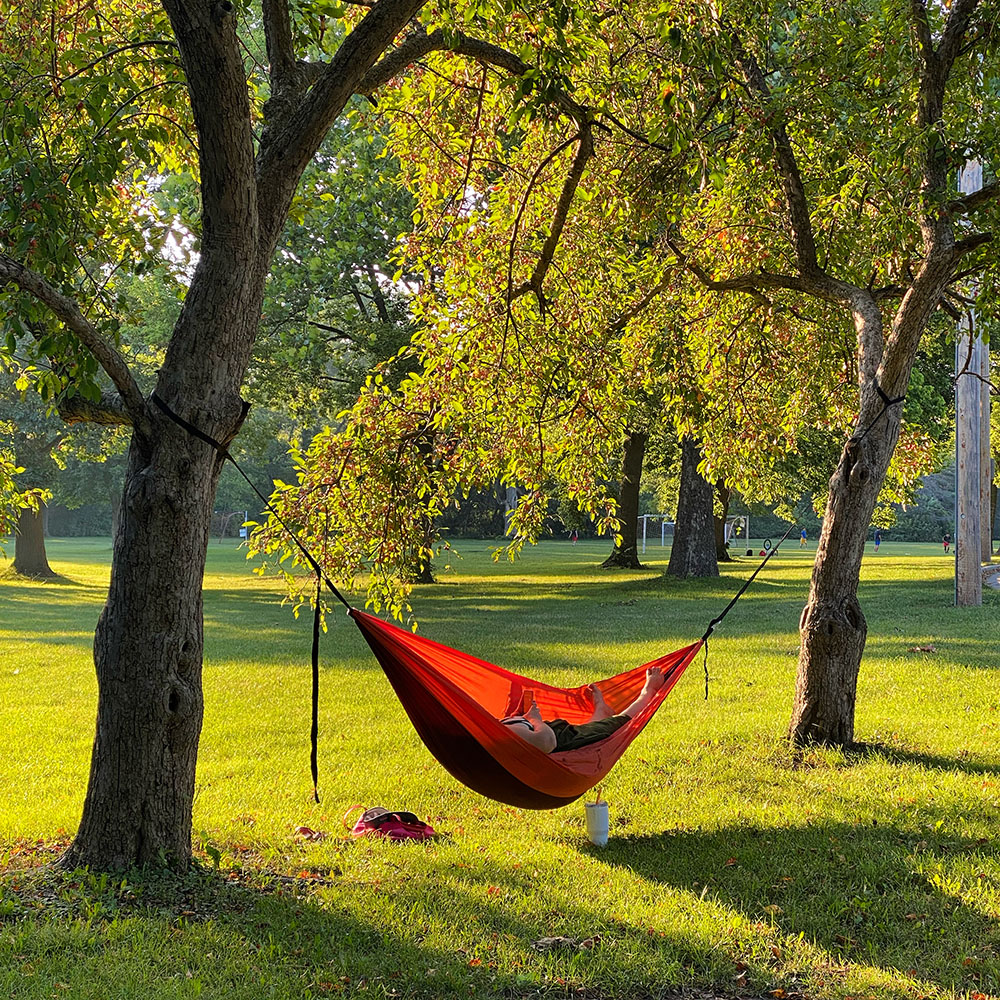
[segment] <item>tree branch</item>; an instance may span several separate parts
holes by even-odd
[[[1000,183],[996,181],[976,191],[954,200],[947,205],[947,211],[952,214],[967,214],[992,202],[1000,195]]]
[[[357,92],[361,80],[409,21],[424,6],[425,0],[379,0],[344,40],[303,100],[262,138],[257,164],[257,172],[262,198],[266,202],[271,189],[284,191],[294,184],[351,96]],[[266,237],[284,216],[283,209],[275,205],[275,218],[264,219]]]
[[[357,93],[368,95],[403,71],[409,65],[434,51],[447,51],[474,59],[478,62],[504,70],[514,76],[522,76],[532,68],[517,56],[502,47],[459,33],[451,33],[448,39],[440,29],[428,34],[421,28],[410,34],[399,46],[373,66],[358,84]],[[588,111],[565,93],[560,92],[553,97],[555,104],[581,123],[590,118]]]
[[[807,196],[793,149],[784,125],[776,119],[774,110],[770,106],[772,96],[764,75],[755,58],[743,48],[741,40],[733,33],[732,42],[735,57],[751,91],[756,94],[767,119],[767,127],[775,153],[776,165],[790,218],[792,240],[799,268],[804,275],[814,278],[823,273],[819,267]]]
[[[278,96],[287,89],[295,87],[298,78],[296,58],[292,38],[289,12],[287,0],[262,0],[262,11],[267,55],[270,67],[271,92],[273,97]]]
[[[212,260],[222,260],[229,268],[256,246],[256,233],[251,223],[256,221],[256,187],[254,183],[254,140],[249,112],[246,72],[237,39],[235,8],[231,0],[203,3],[190,0],[162,0],[180,49],[198,140],[202,208],[201,219],[202,240],[200,268]]]
[[[955,243],[953,251],[956,260],[960,257],[992,241],[994,237],[992,233],[979,233],[968,237]]]
[[[943,34],[937,52],[937,59],[943,74],[947,77],[951,70],[954,62],[961,52],[972,19],[980,0],[952,0]]]
[[[931,31],[927,17],[926,0],[911,0],[910,5],[911,21],[913,25],[925,64],[929,65],[936,58]]]
[[[669,285],[674,273],[672,269],[667,268],[657,283],[643,296],[627,310],[617,316],[607,327],[609,337],[619,334],[625,330],[631,320],[644,313],[649,306]]]
[[[88,401],[78,394],[70,399],[61,400],[57,406],[58,413],[66,424],[85,422],[108,426],[132,426],[133,420],[118,393],[102,393],[100,400],[96,402]]]
[[[551,230],[543,245],[539,259],[529,279],[516,289],[509,291],[508,301],[511,302],[532,290],[541,302],[542,300],[541,286],[554,258],[555,251],[562,234],[571,205],[585,168],[594,151],[592,129],[589,121],[582,121],[580,130],[578,147],[563,186],[553,217]]]
[[[481,64],[496,67],[516,76],[523,76],[531,67],[517,56],[502,47],[459,33],[445,34],[441,29],[428,34],[419,27],[390,53],[384,57],[363,77],[358,86],[358,93],[369,94],[404,70],[407,66],[434,51],[446,51],[473,59]],[[574,197],[587,163],[593,154],[593,119],[589,110],[572,99],[568,93],[560,91],[555,94],[553,103],[580,125],[579,144],[555,208],[551,230],[542,247],[538,261],[529,279],[508,292],[508,304],[531,291],[542,301],[541,286],[550,267]]]
[[[120,394],[122,405],[136,427],[144,432],[148,429],[148,413],[144,398],[123,356],[105,340],[84,316],[76,302],[56,290],[39,274],[25,267],[6,254],[0,254],[0,288],[12,283],[44,305],[75,334],[82,344],[88,349],[111,379]]]
[[[752,294],[767,289],[781,289],[819,295],[818,290],[802,276],[778,274],[762,271],[719,280],[713,278],[695,261],[690,258],[674,240],[667,240],[667,244],[681,263],[709,290],[722,292],[729,291],[737,291]],[[828,300],[841,304],[845,303],[845,298],[837,296]]]

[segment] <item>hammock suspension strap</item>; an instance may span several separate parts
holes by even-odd
[[[891,398],[884,391],[877,380],[873,380],[874,386],[883,404],[881,411],[877,415],[862,432],[851,439],[859,444],[870,433],[887,414],[889,409],[894,405],[900,404],[905,401],[905,393],[899,397]]]
[[[350,612],[351,605],[324,572],[317,560],[288,526],[277,511],[246,474],[225,446],[177,414],[154,392],[151,397],[156,406],[169,418],[193,436],[214,448],[223,458],[231,463],[261,501],[265,507],[275,518],[305,557],[317,576],[317,590],[314,611],[311,659],[312,681],[310,745],[310,769],[313,782],[313,796],[316,803],[320,801],[318,794],[318,721],[319,699],[319,641],[321,629],[321,597],[324,584]]]
[[[705,689],[705,699],[708,699],[709,678],[708,665],[708,650],[709,640],[715,629],[732,609],[740,598],[747,590],[772,556],[787,538],[795,525],[792,523],[784,534],[768,552],[754,571],[719,615],[711,620],[701,640],[704,647],[704,659],[703,664]]]

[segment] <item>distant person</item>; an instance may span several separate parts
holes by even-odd
[[[880,530],[876,528],[874,534],[874,551],[878,552],[881,542],[881,535]]]
[[[807,533],[805,528],[802,528],[800,535],[800,548],[805,547],[807,540]]]
[[[571,540],[573,544],[576,544],[578,540],[578,533],[576,529],[573,529],[571,536]]]
[[[624,725],[636,714],[646,707],[666,681],[659,667],[651,667],[647,669],[645,684],[639,696],[619,714],[614,715],[596,685],[589,685],[595,708],[589,722],[574,725],[563,719],[543,720],[536,702],[532,701],[530,708],[523,714],[506,717],[500,721],[521,738],[546,753],[573,750],[607,738]]]
[[[951,533],[945,532],[942,539],[943,543],[943,549],[945,554],[948,554],[950,550],[951,538]]]

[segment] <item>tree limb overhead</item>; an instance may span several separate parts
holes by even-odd
[[[115,347],[106,341],[85,317],[76,302],[56,290],[40,275],[5,254],[0,254],[0,288],[12,283],[44,305],[71,330],[96,359],[118,389],[123,407],[130,417],[130,422],[139,429],[145,429],[148,425],[145,400],[125,360]]]
[[[131,426],[133,421],[120,396],[116,393],[102,393],[100,400],[95,402],[89,401],[78,395],[70,399],[61,400],[56,408],[63,421],[68,424],[84,422],[108,426]]]

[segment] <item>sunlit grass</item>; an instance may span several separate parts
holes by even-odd
[[[105,539],[50,542],[58,584],[0,581],[0,863],[0,995],[19,997],[296,997],[337,992],[381,996],[658,996],[682,987],[759,995],[773,990],[830,997],[968,996],[1000,993],[1000,857],[994,837],[1000,812],[1000,695],[996,683],[998,593],[987,589],[982,609],[952,608],[951,562],[937,546],[885,542],[877,556],[868,545],[860,595],[870,627],[859,689],[856,736],[870,746],[863,752],[814,751],[795,758],[784,741],[795,679],[798,617],[807,592],[813,547],[779,552],[709,643],[710,694],[705,701],[701,657],[603,786],[612,814],[612,840],[600,851],[584,838],[582,804],[538,814],[488,802],[459,786],[423,749],[357,631],[336,611],[323,642],[319,807],[312,804],[308,764],[310,623],[281,606],[275,583],[249,575],[241,550],[212,542],[206,584],[206,710],[195,807],[195,842],[206,867],[180,882],[152,873],[115,881],[23,873],[76,828],[86,784],[97,696],[89,647],[108,581],[109,543]],[[599,571],[604,543],[547,543],[528,550],[519,563],[492,562],[489,543],[469,541],[436,586],[419,588],[413,602],[422,633],[513,669],[569,685],[617,672],[696,639],[756,564],[756,557],[725,566],[719,580],[681,582],[663,578],[668,550],[650,546],[644,571]],[[354,803],[412,809],[448,836],[432,844],[403,847],[350,841],[340,817]],[[557,935],[594,944],[540,953],[531,943]],[[295,840],[300,823],[330,834],[317,844]]]

